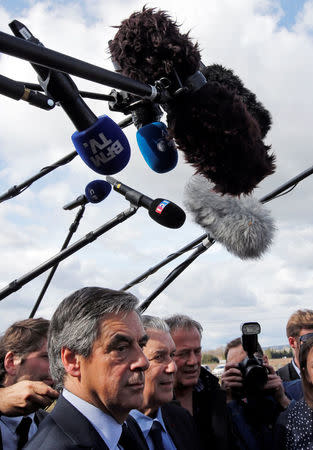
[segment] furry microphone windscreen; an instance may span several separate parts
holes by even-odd
[[[251,192],[262,179],[275,171],[274,156],[269,153],[270,146],[265,145],[262,141],[271,124],[270,115],[252,93],[244,87],[240,79],[233,74],[220,66],[214,65],[203,71],[207,81],[200,89],[174,96],[167,104],[161,106],[166,110],[169,133],[175,140],[179,150],[183,151],[186,161],[213,183],[216,191],[238,195]],[[193,43],[188,33],[180,33],[178,24],[164,11],[144,7],[141,11],[133,13],[129,18],[122,21],[114,38],[109,44],[112,60],[118,63],[119,72],[134,79],[151,84],[163,77],[168,79],[173,92],[180,88],[177,76],[185,87],[188,83],[188,78],[200,69],[200,54],[197,42]]]
[[[195,175],[190,179],[185,188],[184,197],[184,203],[186,208],[191,214],[195,222],[205,229],[208,234],[218,242],[225,246],[228,251],[242,259],[259,258],[266,252],[271,245],[275,229],[274,222],[268,210],[257,200],[249,196],[239,198],[228,195],[222,195],[212,190],[213,185],[200,175]]]

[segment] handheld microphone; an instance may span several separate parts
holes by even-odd
[[[106,176],[106,180],[112,185],[114,190],[125,196],[126,199],[136,206],[142,206],[147,209],[151,218],[161,225],[170,228],[179,228],[184,224],[186,216],[184,211],[176,204],[168,200],[160,198],[154,199],[154,200],[122,183],[110,176]]]
[[[154,122],[146,125],[137,130],[136,137],[139,149],[149,167],[154,171],[158,173],[165,173],[171,171],[176,167],[178,159],[178,153],[173,139],[169,138],[167,127],[163,122]]]
[[[85,195],[81,195],[71,202],[62,207],[65,210],[71,210],[79,206],[84,205],[88,203],[98,203],[105,199],[109,194],[111,190],[111,185],[104,180],[95,180],[89,183],[88,183],[85,189]]]
[[[0,75],[0,94],[4,95],[11,98],[15,100],[23,100],[34,106],[41,108],[45,110],[50,110],[55,107],[55,103],[53,99],[37,91],[32,90],[26,87],[22,82],[18,82],[11,79],[7,77]]]
[[[76,85],[68,74],[45,68],[36,64],[31,64],[38,74],[38,81],[47,95],[51,95],[55,101],[60,103],[60,104],[75,126],[78,130],[72,136],[72,141],[78,154],[82,158],[86,165],[96,172],[104,175],[117,173],[123,169],[128,163],[130,158],[130,147],[127,138],[119,126],[111,119],[106,115],[97,118],[84,101],[80,95]],[[36,38],[32,34],[26,26],[17,20],[13,20],[9,25],[12,31],[16,36],[43,47],[43,44]]]
[[[275,229],[273,220],[268,210],[257,200],[251,197],[238,198],[227,194],[222,195],[212,190],[213,184],[209,183],[202,175],[194,175],[185,187],[184,198],[184,203],[187,209],[192,215],[195,222],[204,228],[207,233],[218,242],[225,246],[228,251],[242,259],[256,258],[260,258],[271,245]]]
[[[152,170],[158,173],[165,173],[171,171],[176,167],[178,159],[178,154],[174,140],[170,138],[165,124],[159,121],[163,114],[159,105],[146,101],[132,111],[132,116],[133,122],[137,129],[136,137],[138,146],[145,161]]]

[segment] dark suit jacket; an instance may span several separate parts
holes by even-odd
[[[277,370],[277,373],[283,381],[290,381],[300,379],[300,378],[292,363],[293,362],[291,362]]]
[[[76,408],[61,395],[60,396],[53,410],[40,425],[38,432],[33,437],[24,448],[30,450],[67,450],[72,449],[109,450],[107,446],[99,434],[86,417],[81,414]],[[140,438],[136,432],[128,431],[128,438],[124,444],[124,450],[140,449]]]
[[[161,409],[164,422],[167,430],[174,444],[178,450],[199,450],[203,449],[200,443],[193,418],[186,409],[182,408],[178,402],[173,401],[162,406]],[[149,450],[143,434],[139,426],[133,417],[129,416],[127,419],[128,430],[135,434],[137,433],[140,437],[140,445],[131,448],[131,450]]]
[[[30,450],[36,450],[40,449],[45,450],[86,449],[99,450],[108,449],[105,443],[96,430],[86,418],[72,405],[61,395],[60,396],[53,410],[41,423],[38,431],[28,443],[25,447]]]

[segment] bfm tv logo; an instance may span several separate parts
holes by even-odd
[[[90,139],[88,142],[83,143],[84,148],[90,148],[94,156],[89,157],[96,167],[98,167],[107,162],[113,159],[124,150],[124,148],[119,140],[113,141],[108,139],[103,133],[99,133],[99,142],[94,138]],[[101,151],[105,149],[107,151]]]

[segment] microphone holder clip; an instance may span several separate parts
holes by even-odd
[[[131,204],[131,206],[135,207],[138,209],[140,205],[140,201],[143,196],[141,193],[133,190],[129,191],[125,194],[125,199],[129,201]]]

